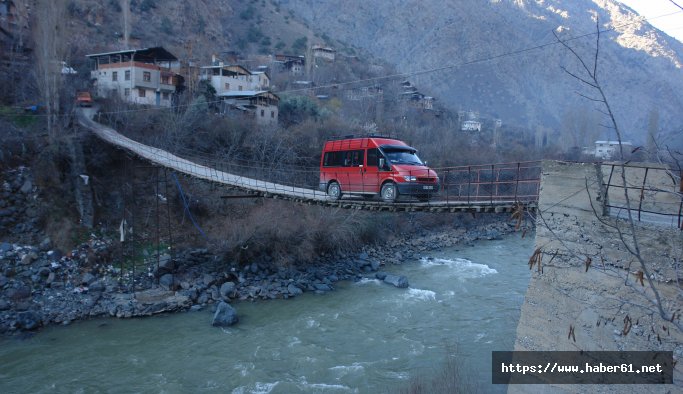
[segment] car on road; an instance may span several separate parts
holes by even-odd
[[[80,91],[82,92],[78,92],[76,98],[76,102],[79,106],[84,107],[88,107],[92,106],[93,102],[92,98],[90,93],[86,91]]]
[[[381,136],[370,136],[362,137],[349,136],[325,142],[321,156],[319,189],[327,193],[330,198],[339,199],[344,195],[358,195],[368,199],[377,197],[386,202],[395,202],[399,196],[410,196],[422,201],[427,201],[439,192],[440,182],[437,173],[426,165],[417,155],[417,150],[400,140]]]

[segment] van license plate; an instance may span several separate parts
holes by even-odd
[[[433,190],[433,186],[423,186],[423,190]]]

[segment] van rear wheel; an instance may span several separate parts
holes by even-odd
[[[328,187],[327,192],[328,196],[332,199],[334,200],[338,200],[340,199],[342,195],[340,185],[336,182],[331,182]]]
[[[381,198],[384,202],[395,202],[398,195],[397,189],[395,184],[392,182],[388,182],[388,183],[383,184],[380,192]]]

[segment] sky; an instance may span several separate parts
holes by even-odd
[[[668,0],[617,0],[633,9],[648,20],[650,24],[662,31],[682,42],[683,42],[683,10],[675,6]],[[659,16],[672,13],[680,10],[678,14],[657,18]],[[683,0],[673,0],[679,5],[683,6]]]

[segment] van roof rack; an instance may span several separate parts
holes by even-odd
[[[358,134],[338,135],[334,135],[329,138],[330,141],[357,138],[378,138],[397,139],[396,135],[388,134],[366,133],[368,134]]]

